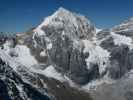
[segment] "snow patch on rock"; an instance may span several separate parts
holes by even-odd
[[[49,66],[44,70],[35,70],[36,73],[42,74],[46,76],[46,77],[53,78],[62,82],[66,81],[65,80],[64,76],[60,73],[56,71],[56,69],[51,65]]]
[[[130,49],[133,49],[133,46],[132,42],[133,42],[131,38],[126,36],[117,34],[113,32],[111,32],[111,34],[114,40],[115,45],[121,46],[122,44],[127,45],[128,45]]]
[[[96,34],[101,31],[102,31],[102,29],[96,28]]]
[[[15,47],[15,51],[18,55],[19,56],[13,58],[18,62],[21,63],[25,66],[30,67],[33,65],[37,64],[38,63],[36,59],[35,60],[34,56],[31,55],[30,50],[27,46],[23,45],[18,45]]]
[[[89,56],[86,60],[87,66],[88,64],[88,70],[90,66],[90,63],[97,64],[99,65],[99,73],[101,74],[105,71],[107,66],[109,63],[109,61],[110,53],[106,50],[99,46],[94,44],[90,41],[86,40],[83,40],[84,46],[85,46],[84,50],[84,54],[85,52],[89,52],[90,55]]]
[[[40,52],[40,56],[45,57],[43,56],[47,56],[46,51],[44,50]]]
[[[10,51],[10,47],[12,44],[12,42],[11,41],[7,41],[3,44],[3,48],[6,53],[9,53]]]

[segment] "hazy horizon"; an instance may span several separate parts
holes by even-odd
[[[133,8],[132,3],[133,5],[133,1],[131,0],[76,0],[67,1],[69,0],[0,0],[0,32],[23,32],[29,29],[30,28],[34,27],[41,23],[44,18],[51,15],[52,14],[60,7],[64,7],[64,8],[76,13],[79,13],[85,16],[90,20],[99,28],[109,28],[120,23],[125,20],[126,20],[131,17],[133,17],[133,11],[132,13]]]

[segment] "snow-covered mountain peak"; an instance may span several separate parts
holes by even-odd
[[[72,13],[68,10],[62,7],[61,7],[53,14],[56,15],[60,15],[65,14],[69,14]]]
[[[60,22],[64,20],[68,19],[66,20],[71,19],[69,20],[73,19],[72,15],[73,15],[71,12],[62,7],[60,7],[57,11],[52,14],[52,15],[45,18],[44,17],[44,21],[33,31],[39,34],[40,35],[44,35],[45,33],[42,29],[42,27],[49,26],[49,25],[53,25],[57,26],[62,23]]]
[[[118,25],[116,25],[116,26],[112,28],[113,31],[118,33],[123,32],[128,32],[133,31],[133,17],[129,18],[129,19],[124,21]]]
[[[74,13],[61,7],[62,8],[60,8],[54,13],[50,16],[45,18],[43,22],[34,30],[35,33],[39,35],[44,35],[48,36],[54,34],[56,34],[58,30],[58,33],[62,33],[65,35],[69,36],[67,37],[78,38],[92,38],[92,37],[95,33],[95,28],[93,24],[85,17],[81,15]]]

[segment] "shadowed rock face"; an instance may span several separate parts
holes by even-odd
[[[3,100],[11,100],[11,98],[9,96],[7,88],[5,84],[1,79],[0,82],[0,99]]]
[[[52,49],[48,50],[49,57],[50,61],[54,64],[56,64],[56,69],[69,76],[72,80],[76,82],[76,83],[83,84],[87,83],[90,79],[89,78],[89,71],[88,71],[85,59],[85,55],[84,55],[83,51],[78,50],[78,49],[73,47],[73,41],[69,38],[66,36],[65,35],[63,41],[61,37],[57,37],[57,39],[54,39],[56,40],[52,42]]]
[[[111,78],[118,79],[116,78],[121,78],[124,74],[130,70],[131,68],[128,67],[129,61],[128,57],[129,58],[128,52],[129,53],[130,52],[128,48],[129,47],[122,45],[124,46],[113,48],[111,54],[111,59],[110,57],[111,63],[110,74]]]
[[[87,66],[85,60],[85,54],[84,56],[83,51],[79,51],[78,49],[73,48],[73,42],[71,41],[70,40],[67,36],[65,36],[63,41],[59,36],[55,42],[53,42],[53,48],[48,51],[49,55],[49,57],[52,63],[56,64],[56,69],[61,72],[67,75],[73,80],[77,83],[81,84],[85,84],[86,83],[90,80],[89,77],[89,72],[87,68]]]
[[[122,76],[133,68],[133,62],[132,64],[133,57],[132,59],[133,53],[132,55],[132,50],[129,50],[129,47],[126,45],[120,45],[122,46],[115,45],[114,41],[110,34],[110,32],[108,32],[108,38],[105,37],[105,40],[102,41],[100,45],[105,49],[107,49],[110,53],[110,67],[108,67],[109,72],[110,74],[109,76],[114,79],[118,79],[122,77]]]

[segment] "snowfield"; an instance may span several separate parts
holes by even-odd
[[[64,76],[60,73],[56,71],[56,69],[51,65],[46,68],[47,69],[42,70],[38,70],[34,69],[36,70],[32,69],[32,70],[37,73],[45,75],[46,77],[53,78],[62,82],[66,81],[65,80]]]
[[[132,45],[133,42],[131,38],[126,36],[117,34],[113,32],[111,32],[111,36],[113,37],[115,45],[121,46],[122,44],[127,45],[128,45],[130,49],[133,49],[133,43]]]
[[[13,58],[20,63],[21,63],[26,66],[29,67],[30,67],[38,63],[36,59],[35,60],[34,56],[31,55],[30,50],[27,46],[23,45],[18,45],[15,47],[15,51],[18,55],[19,56]]]

